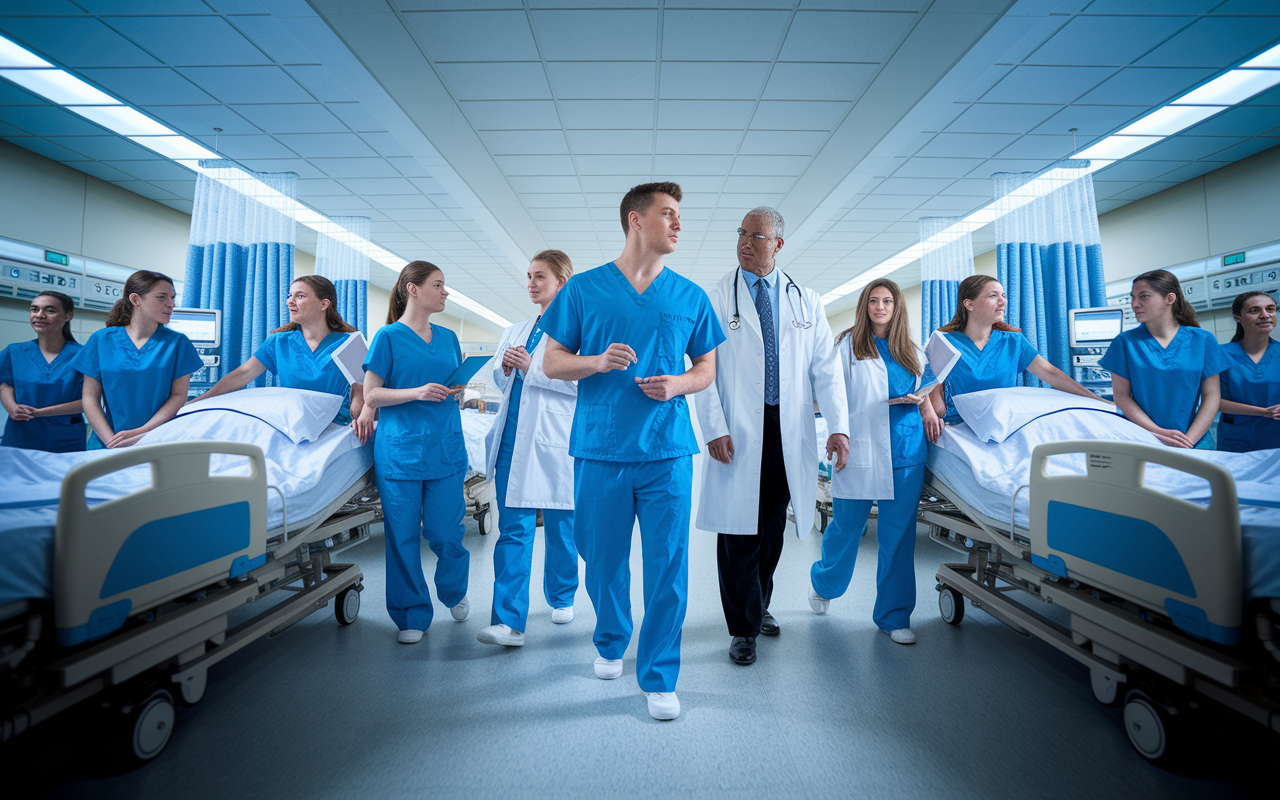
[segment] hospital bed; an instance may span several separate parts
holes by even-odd
[[[464,485],[467,508],[466,513],[474,518],[482,535],[488,535],[494,529],[496,516],[493,506],[496,496],[496,490],[493,482],[488,480],[485,470],[486,462],[485,438],[496,419],[496,405],[494,412],[485,412],[469,408],[461,411],[464,440],[468,458],[468,467]]]
[[[1035,636],[1088,667],[1095,699],[1106,705],[1123,705],[1124,727],[1135,749],[1152,762],[1167,762],[1183,751],[1191,711],[1208,700],[1280,732],[1280,636],[1280,452],[1237,454],[1172,450],[1121,417],[1095,410],[1065,410],[1029,420],[998,444],[964,424],[949,426],[930,452],[927,492],[934,500],[921,507],[931,538],[966,555],[965,562],[942,564],[936,573],[940,612],[947,623],[959,625],[965,613],[964,598],[1025,637]]]
[[[178,417],[127,450],[55,455],[0,447],[0,473],[6,476],[6,496],[0,502],[0,632],[0,742],[92,698],[105,704],[124,758],[142,762],[155,758],[168,742],[175,719],[174,700],[193,705],[204,696],[209,668],[257,639],[277,635],[336,598],[335,615],[341,624],[353,623],[359,611],[363,575],[355,564],[334,562],[331,556],[368,537],[368,525],[380,517],[372,481],[372,443],[361,446],[344,426],[328,425],[314,441],[295,442],[277,427],[241,412],[214,410]]]

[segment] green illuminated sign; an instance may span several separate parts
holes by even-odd
[[[1236,254],[1228,255],[1223,257],[1223,267],[1246,262],[1245,261],[1245,252],[1241,252]]]
[[[51,251],[45,251],[45,257],[47,262],[55,263],[64,266],[69,266],[69,259],[67,255],[61,254]]]

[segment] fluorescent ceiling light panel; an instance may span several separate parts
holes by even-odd
[[[1118,132],[1122,136],[1171,136],[1225,110],[1224,106],[1192,106],[1170,105],[1158,109]]]
[[[1276,46],[1265,52],[1259,56],[1241,65],[1244,68],[1273,68],[1280,67],[1280,46]]]
[[[1119,160],[1127,157],[1156,143],[1162,141],[1163,137],[1131,136],[1112,135],[1074,155],[1073,158],[1091,160],[1095,158],[1114,160]]]
[[[59,69],[0,69],[0,76],[41,96],[61,105],[120,105],[119,101],[70,74]]]
[[[9,68],[53,68],[52,64],[42,59],[4,37],[0,37],[0,67]]]
[[[68,109],[122,136],[176,136],[174,131],[129,106],[69,106]]]
[[[1173,101],[1173,105],[1216,105],[1223,106],[1234,105],[1248,99],[1256,94],[1280,83],[1280,71],[1273,70],[1237,69],[1226,73],[1200,87]]]
[[[184,136],[174,135],[167,136],[130,136],[126,138],[172,160],[189,159],[215,159],[220,158],[217,154],[190,140]]]

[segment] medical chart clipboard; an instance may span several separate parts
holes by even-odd
[[[368,345],[362,333],[356,331],[334,350],[331,357],[349,384],[364,383],[364,373],[363,364],[368,352]]]
[[[468,384],[484,365],[492,359],[492,354],[478,354],[465,357],[461,365],[442,383],[448,387]]]

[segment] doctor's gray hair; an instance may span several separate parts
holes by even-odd
[[[746,216],[758,216],[763,218],[768,221],[773,236],[779,238],[783,238],[785,224],[783,216],[776,209],[766,206],[759,206],[748,212]]]

